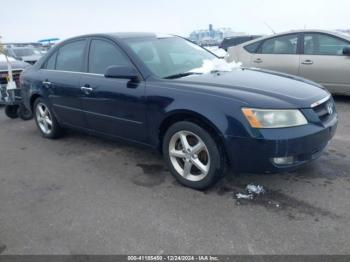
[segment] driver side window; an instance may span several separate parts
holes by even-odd
[[[91,42],[89,57],[89,68],[88,72],[96,74],[104,74],[106,70],[109,66],[126,66],[131,65],[129,61],[119,48],[118,49],[115,45],[108,41],[96,39],[93,39]]]
[[[331,35],[312,33],[308,33],[310,34],[305,34],[304,39],[304,54],[313,55],[343,55],[343,51],[344,47],[350,47],[350,43],[347,42],[338,38],[330,36]]]
[[[45,64],[43,68],[49,70],[55,70],[56,59],[57,53],[56,51],[55,53],[51,55],[49,59],[45,62]]]

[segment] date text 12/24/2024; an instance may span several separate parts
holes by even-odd
[[[164,256],[162,255],[158,255],[154,256],[150,255],[151,256],[128,256],[127,259],[129,261],[219,261],[219,258],[216,256],[205,255],[191,256],[182,256],[168,255]]]

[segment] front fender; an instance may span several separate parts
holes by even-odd
[[[241,111],[242,104],[237,101],[229,98],[202,93],[194,92],[186,90],[178,90],[174,88],[168,88],[155,85],[149,85],[147,88],[147,97],[146,101],[148,110],[147,113],[147,119],[149,132],[151,141],[150,142],[151,144],[156,146],[159,142],[159,133],[161,125],[167,119],[177,114],[185,114],[200,118],[205,120],[213,126],[218,132],[221,137],[234,136],[247,136],[247,130],[243,123],[246,122]]]

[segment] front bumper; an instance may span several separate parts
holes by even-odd
[[[258,173],[273,173],[289,171],[293,170],[318,158],[336,132],[337,124],[337,116],[325,126],[322,126],[313,124],[309,124],[304,126],[289,128],[259,130],[259,137],[255,138],[246,138],[229,136],[225,138],[226,144],[226,148],[232,168],[237,172]],[[293,164],[278,165],[274,163],[273,158],[284,158],[287,157],[293,157]]]

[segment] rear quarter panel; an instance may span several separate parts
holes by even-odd
[[[251,54],[244,49],[242,45],[237,45],[239,46],[232,47],[228,49],[228,53],[229,55],[227,59],[228,62],[241,62],[244,67],[248,67],[252,65],[251,64],[252,54]]]
[[[31,110],[31,100],[33,97],[38,95],[43,97],[47,97],[47,92],[42,87],[42,74],[40,70],[36,70],[32,67],[23,71],[21,79],[21,87],[22,97],[24,104],[27,108]]]

